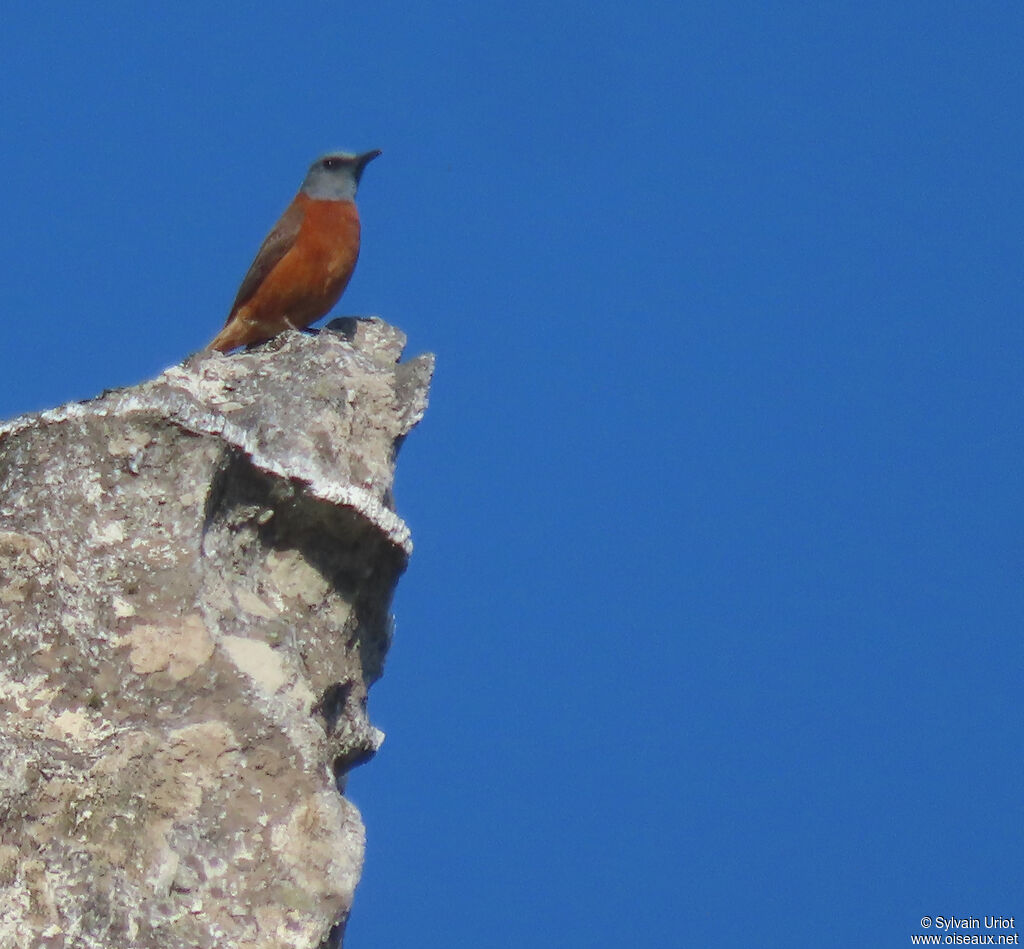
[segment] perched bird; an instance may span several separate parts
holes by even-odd
[[[206,348],[227,352],[239,346],[260,343],[288,329],[302,329],[326,314],[336,304],[354,272],[360,245],[360,223],[354,199],[365,166],[382,153],[378,149],[361,154],[330,153],[313,162],[297,195],[264,241],[242,283],[224,328]]]

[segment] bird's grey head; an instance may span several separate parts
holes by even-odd
[[[329,153],[317,159],[310,168],[301,189],[308,197],[320,200],[354,200],[361,175],[366,165],[381,154],[381,150],[373,150],[362,154],[355,154],[340,152]]]

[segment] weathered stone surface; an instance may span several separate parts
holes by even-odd
[[[344,320],[315,337],[290,332],[255,351],[233,355],[199,354],[148,383],[10,422],[0,428],[0,947],[219,947],[313,947],[338,944],[361,870],[364,836],[358,810],[342,796],[346,770],[372,756],[383,738],[366,716],[367,687],[380,675],[390,636],[390,597],[411,549],[407,529],[392,509],[391,488],[396,447],[425,411],[432,357],[397,363],[405,338],[381,321]]]

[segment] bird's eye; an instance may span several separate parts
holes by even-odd
[[[329,158],[325,158],[322,163],[324,168],[331,170],[338,168],[341,164],[341,160],[335,157],[331,157]]]

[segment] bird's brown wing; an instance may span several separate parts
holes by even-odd
[[[297,201],[291,204],[265,239],[247,273],[244,278],[225,324],[229,323],[238,309],[251,299],[265,278],[290,249],[294,244],[305,216],[305,205]]]

